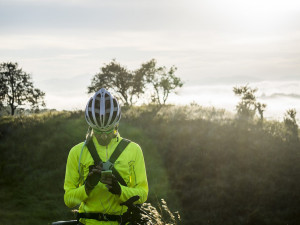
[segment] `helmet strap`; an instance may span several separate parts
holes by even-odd
[[[86,134],[86,140],[88,140],[92,137],[93,131],[92,127],[89,126],[89,127]]]

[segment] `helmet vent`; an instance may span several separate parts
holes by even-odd
[[[116,126],[118,125],[121,115],[121,110],[117,100],[107,91],[103,88],[102,89],[95,93],[95,94],[89,101],[86,108],[86,112],[85,117],[87,122],[92,128],[104,131],[107,131],[112,129]]]

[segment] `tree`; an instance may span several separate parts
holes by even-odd
[[[29,93],[30,93],[28,97],[28,102],[30,103],[32,111],[36,113],[37,112],[39,111],[39,106],[43,106],[44,107],[46,106],[44,100],[45,93],[40,90],[36,88],[32,88],[34,89],[31,89]]]
[[[266,104],[263,104],[259,102],[257,102],[255,94],[256,93],[258,89],[256,88],[251,88],[247,85],[239,87],[235,87],[234,86],[233,91],[236,95],[241,97],[241,101],[238,103],[236,107],[238,115],[239,118],[248,120],[254,118],[256,111],[257,110],[260,116],[260,120],[262,124],[263,120],[263,112],[264,112],[266,108]]]
[[[153,59],[148,62],[144,63],[139,70],[139,72],[143,73],[145,77],[146,82],[151,85],[154,91],[152,95],[152,101],[159,104],[160,105],[165,105],[170,93],[175,92],[176,89],[183,86],[183,82],[182,81],[179,77],[175,76],[175,73],[177,69],[174,65],[169,70],[165,67],[159,67],[156,65],[157,63],[155,59]]]
[[[296,120],[296,113],[297,113],[295,109],[290,109],[286,111],[284,119],[284,124],[287,131],[287,139],[291,141],[298,141],[299,137],[298,136],[298,126]]]
[[[264,120],[263,114],[265,110],[267,105],[265,104],[263,104],[259,102],[257,102],[256,105],[256,107],[260,116],[260,122],[262,125],[263,122],[263,118]]]
[[[88,88],[88,93],[93,93],[97,91],[103,87],[108,89],[112,89],[125,105],[133,105],[140,97],[146,90],[152,94],[152,101],[160,105],[165,104],[167,100],[170,93],[175,91],[176,88],[184,86],[180,78],[175,76],[175,73],[177,69],[175,66],[171,67],[168,71],[166,67],[157,67],[156,62],[153,58],[152,60],[141,65],[141,67],[133,71],[127,69],[114,60],[100,69],[100,72],[95,75],[92,79],[91,85]]]
[[[92,83],[88,88],[88,93],[93,93],[104,87],[108,89],[112,89],[125,105],[132,105],[138,98],[141,93],[143,93],[143,78],[141,74],[131,71],[122,66],[113,59],[110,63],[101,68],[100,67],[100,72],[95,75],[92,79]]]
[[[4,107],[5,106],[9,106],[11,115],[14,115],[17,108],[25,105],[30,103],[31,108],[37,111],[40,105],[45,107],[44,97],[45,93],[38,89],[34,87],[31,78],[30,74],[25,73],[21,68],[18,68],[18,63],[7,62],[9,63],[0,63],[0,83],[1,87],[0,96],[0,106]]]

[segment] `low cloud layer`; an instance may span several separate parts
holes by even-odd
[[[259,97],[262,99],[269,99],[284,98],[292,98],[300,100],[300,94],[290,93],[291,94],[281,93],[274,93],[270,95],[267,95],[263,94],[263,95]]]

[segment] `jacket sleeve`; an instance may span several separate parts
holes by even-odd
[[[69,153],[67,161],[65,177],[64,188],[65,192],[64,197],[64,201],[66,205],[70,208],[74,207],[79,204],[83,201],[87,199],[88,197],[86,193],[84,185],[80,186],[79,183],[78,161],[78,157],[75,151],[75,146]]]
[[[133,187],[128,187],[121,185],[121,191],[120,200],[123,202],[127,201],[130,198],[137,195],[141,198],[135,203],[139,204],[143,204],[147,199],[148,193],[148,185],[146,172],[144,159],[143,154],[141,149],[137,144],[137,152],[134,167],[135,179]]]

